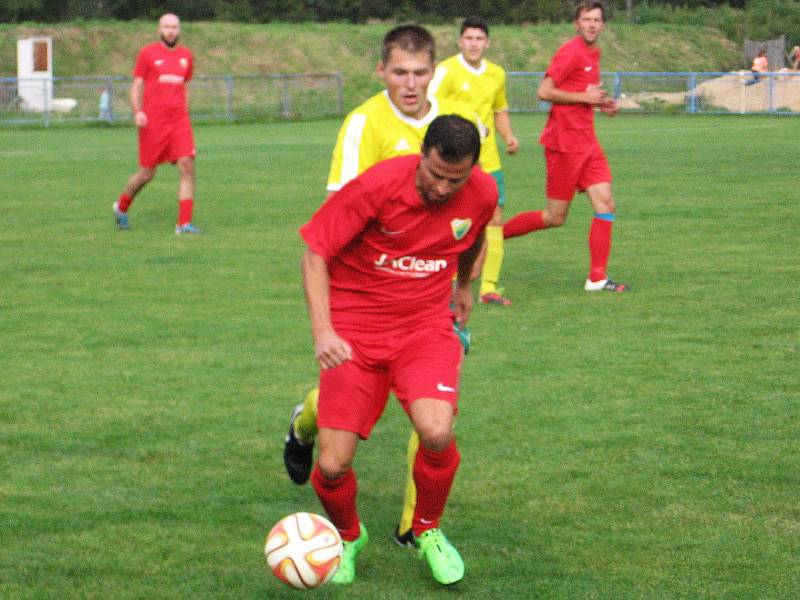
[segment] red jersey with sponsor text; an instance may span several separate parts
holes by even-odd
[[[193,70],[193,59],[190,50],[183,46],[177,45],[173,48],[169,48],[159,41],[142,48],[138,55],[133,75],[144,79],[143,109],[150,120],[162,117],[172,118],[178,116],[188,115],[186,96],[186,83],[191,79]]]
[[[416,190],[416,174],[421,158],[419,154],[384,160],[366,171],[328,199],[299,231],[310,249],[327,261],[330,278],[330,302],[333,324],[337,330],[352,332],[384,332],[397,329],[409,330],[419,324],[448,326],[453,321],[449,305],[459,255],[471,247],[492,217],[498,198],[497,188],[493,178],[475,166],[466,184],[445,204],[440,206],[427,205]]]
[[[588,104],[554,104],[551,108],[548,120],[540,139],[540,143],[549,149],[561,152],[591,152],[595,146],[599,146],[594,130],[594,108]],[[600,86],[600,48],[586,44],[580,36],[576,36],[561,46],[552,59],[546,73],[560,90],[572,92],[584,92],[591,86]]]

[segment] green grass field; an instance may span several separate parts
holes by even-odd
[[[614,170],[618,213],[610,275],[634,286],[630,295],[588,295],[580,288],[587,269],[588,203],[579,197],[565,227],[508,242],[503,279],[511,308],[477,306],[472,318],[474,348],[464,366],[458,434],[463,460],[445,518],[445,529],[465,557],[468,577],[447,593],[436,587],[421,561],[388,541],[401,504],[407,424],[394,403],[357,457],[360,509],[372,536],[352,588],[313,591],[314,598],[404,599],[453,598],[790,598],[800,589],[800,463],[798,321],[800,267],[795,166],[797,122],[779,118],[622,117],[600,121],[600,132]],[[198,127],[197,237],[174,237],[176,173],[166,166],[132,206],[132,231],[115,231],[110,206],[136,163],[133,129],[9,130],[0,137],[0,570],[0,597],[9,599],[300,598],[264,570],[262,540],[273,523],[291,511],[321,510],[311,488],[290,484],[280,457],[288,413],[317,376],[297,266],[303,247],[296,231],[321,201],[337,121],[309,123]],[[524,149],[505,161],[510,214],[542,205],[543,161],[536,140],[544,119],[540,116],[513,118]]]

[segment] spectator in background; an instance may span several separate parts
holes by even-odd
[[[753,78],[744,85],[752,85],[758,82],[760,77],[760,74],[768,71],[768,61],[763,48],[753,60],[751,70]]]
[[[798,66],[800,66],[800,46],[794,46],[790,52],[789,56],[793,70],[798,70]]]

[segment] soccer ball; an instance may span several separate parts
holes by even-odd
[[[299,589],[308,589],[320,587],[330,581],[338,569],[343,548],[342,542],[338,532],[332,523],[317,514],[303,512],[299,512],[281,519],[272,529],[266,538],[265,553],[268,566],[277,577],[286,584]]]

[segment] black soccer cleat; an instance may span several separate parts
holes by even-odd
[[[314,443],[303,444],[297,438],[294,431],[294,425],[295,421],[304,408],[302,403],[294,408],[291,416],[289,429],[285,439],[284,451],[283,456],[286,470],[291,480],[298,485],[303,485],[309,480],[313,462],[313,451]]]
[[[414,538],[412,529],[410,529],[405,532],[401,534],[399,530],[399,524],[395,529],[393,535],[393,541],[397,544],[402,547],[412,548],[416,548],[416,544]]]

